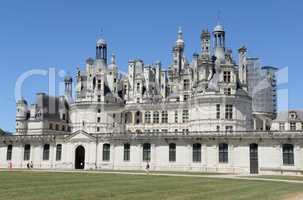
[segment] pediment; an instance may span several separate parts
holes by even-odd
[[[77,131],[72,134],[65,139],[67,141],[75,142],[76,140],[76,142],[79,141],[95,141],[95,137],[94,137],[86,132],[81,130],[79,131]]]

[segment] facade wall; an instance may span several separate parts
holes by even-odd
[[[11,163],[13,168],[26,168],[27,163],[33,162],[34,168],[39,169],[67,169],[71,170],[75,169],[75,151],[77,147],[81,145],[85,148],[85,170],[95,169],[102,170],[108,169],[125,170],[143,170],[147,162],[143,161],[143,143],[151,143],[151,158],[150,162],[151,170],[170,171],[189,171],[230,173],[250,174],[250,155],[249,144],[257,142],[256,141],[234,140],[196,140],[167,140],[125,141],[114,142],[108,141],[101,141],[96,144],[96,141],[77,139],[72,139],[68,141],[58,141],[55,143],[50,143],[50,147],[49,160],[45,161],[42,159],[43,153],[43,144],[39,143],[31,143],[30,160],[24,161],[24,144],[13,144],[12,161],[6,161],[7,151],[7,144],[1,143],[0,147],[0,168],[9,168]],[[258,152],[259,174],[299,174],[303,172],[303,145],[302,141],[282,141],[273,140],[258,142]],[[294,145],[294,165],[287,165],[283,164],[283,159],[282,144],[289,143]],[[223,142],[228,144],[228,163],[219,163],[219,143]],[[201,143],[201,162],[193,162],[193,143]],[[172,162],[169,161],[169,143],[176,143],[176,161]],[[103,144],[110,144],[110,161],[103,161]],[[130,150],[130,160],[125,162],[123,158],[124,152],[124,143],[128,143],[131,145]],[[56,144],[62,144],[62,156],[60,161],[56,161]]]

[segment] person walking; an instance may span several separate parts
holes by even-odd
[[[147,175],[149,175],[150,166],[148,162],[147,163],[145,168]]]

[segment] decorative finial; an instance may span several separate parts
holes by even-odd
[[[178,39],[182,40],[183,38],[182,28],[180,26],[178,29]]]
[[[217,25],[221,24],[220,23],[220,19],[221,11],[219,9],[217,12]]]
[[[114,53],[112,53],[111,58],[111,62],[112,64],[116,64],[116,58]]]

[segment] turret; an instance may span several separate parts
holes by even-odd
[[[224,27],[222,25],[218,24],[214,29],[213,31],[214,39],[214,52],[216,57],[218,61],[224,60],[225,56],[225,34]]]
[[[177,68],[177,73],[180,74],[182,67],[182,63],[184,51],[185,44],[183,38],[183,34],[180,26],[178,33],[178,37],[175,46],[173,48],[173,62],[174,64]]]
[[[96,60],[102,60],[106,65],[107,63],[107,44],[105,40],[103,39],[99,39],[96,44]]]
[[[245,46],[242,46],[242,47],[238,49],[239,55],[239,78],[240,82],[243,87],[243,88],[247,90],[247,71],[246,54],[247,50]]]
[[[72,95],[72,77],[68,75],[67,75],[64,80],[65,86],[65,96],[64,94],[66,101],[67,99],[67,102],[71,103],[73,98]]]
[[[209,34],[208,30],[203,30],[200,37],[201,41],[201,47],[202,55],[210,55],[210,32]]]
[[[16,130],[17,134],[24,134],[26,132],[27,128],[27,120],[29,116],[28,108],[28,104],[27,103],[23,98],[17,102],[16,105]]]

